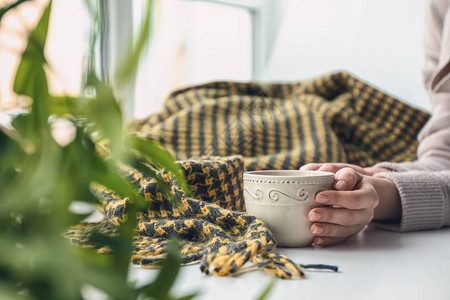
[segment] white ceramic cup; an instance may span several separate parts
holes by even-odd
[[[334,174],[329,172],[313,171],[287,170],[266,170],[264,171],[253,171],[244,173],[243,177],[244,183],[244,197],[247,212],[266,222],[272,231],[279,246],[290,247],[301,247],[310,245],[313,240],[313,236],[310,230],[311,224],[307,216],[311,208],[320,206],[315,203],[315,196],[320,191],[332,189],[334,181]]]

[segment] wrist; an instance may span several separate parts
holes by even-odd
[[[401,218],[401,205],[400,196],[397,188],[394,182],[388,178],[380,177],[373,177],[373,185],[379,197],[379,205],[375,208],[374,215],[374,220],[395,221],[399,221]]]
[[[364,170],[368,175],[373,176],[378,173],[389,172],[391,172],[391,170],[383,167],[371,166],[373,167],[368,167],[364,168]]]

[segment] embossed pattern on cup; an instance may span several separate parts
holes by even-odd
[[[247,211],[266,222],[272,231],[279,246],[292,247],[299,247],[311,245],[313,239],[313,235],[310,231],[311,222],[307,218],[308,213],[313,207],[317,207],[314,198],[319,191],[332,189],[334,181],[334,174],[329,172],[290,170],[268,170],[264,171],[253,171],[244,173],[244,197]]]

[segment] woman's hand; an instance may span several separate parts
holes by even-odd
[[[397,220],[400,215],[400,202],[398,192],[395,185],[391,180],[380,177],[373,177],[372,173],[358,166],[345,164],[314,164],[315,170],[328,171],[335,172],[335,190],[324,191],[317,194],[316,199],[316,204],[329,205],[328,207],[320,207],[312,209],[308,214],[309,220],[314,223],[311,226],[311,232],[315,235],[313,246],[320,247],[341,243],[351,236],[361,231],[369,223],[374,219],[383,220]],[[311,170],[312,164],[301,167],[301,170]]]
[[[344,163],[310,163],[301,167],[300,170],[311,170],[324,171],[336,173],[339,170],[345,168],[351,168],[363,175],[373,176],[377,173],[384,172],[390,172],[390,170],[384,168],[378,167],[369,167],[363,168],[357,165]]]

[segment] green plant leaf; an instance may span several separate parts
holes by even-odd
[[[199,295],[199,293],[191,293],[193,294],[188,294],[188,295],[177,298],[175,299],[178,300],[188,300],[193,299]]]
[[[14,179],[17,174],[17,159],[23,160],[25,154],[20,144],[9,135],[0,126],[0,159],[2,167],[0,169],[0,182],[6,186],[9,186],[11,181]],[[0,188],[0,199],[2,199],[1,195],[4,190]],[[9,134],[13,134],[11,131]]]
[[[166,171],[171,172],[175,177],[183,190],[187,195],[191,195],[191,193],[187,183],[184,175],[179,166],[175,162],[175,158],[165,149],[152,140],[145,140],[136,136],[129,136],[125,142],[133,149],[134,149],[145,155],[149,162],[151,162],[155,164],[159,167],[166,169]]]
[[[131,245],[127,239],[120,235],[116,236],[111,236],[103,234],[99,232],[93,232],[89,237],[90,242],[98,247],[103,247],[107,246],[111,249],[112,253],[113,265],[111,266],[119,272],[116,273],[121,275],[126,277],[129,264],[129,257],[132,249]]]
[[[266,300],[269,295],[278,279],[275,277],[274,276],[271,280],[261,293],[256,299],[259,300]]]
[[[36,27],[29,34],[27,46],[24,51],[19,65],[17,70],[13,86],[14,92],[20,95],[24,95],[32,98],[32,102],[31,113],[27,116],[22,118],[21,128],[25,138],[33,142],[36,147],[40,143],[52,142],[50,131],[48,130],[49,106],[48,102],[49,98],[47,82],[44,66],[46,62],[44,51],[52,2],[50,1],[46,7]]]
[[[136,43],[126,55],[122,59],[121,63],[118,68],[117,73],[117,77],[119,84],[126,82],[133,78],[139,62],[140,58],[145,47],[150,39],[152,24],[152,14],[153,0],[147,0],[146,3],[144,21],[137,39]]]
[[[0,246],[0,298],[65,299],[81,299],[81,287],[88,285],[94,286],[106,292],[111,298],[124,299],[136,299],[138,292],[164,299],[173,299],[169,294],[180,267],[179,249],[169,251],[156,281],[149,287],[139,290],[127,282],[128,270],[137,225],[136,214],[138,210],[146,208],[149,204],[124,177],[117,163],[129,157],[136,157],[134,166],[157,180],[162,192],[170,192],[152,165],[165,169],[174,175],[179,183],[188,191],[183,174],[171,155],[156,143],[139,140],[134,144],[135,148],[124,145],[122,134],[122,114],[111,87],[96,77],[94,71],[95,59],[91,56],[87,82],[92,89],[92,97],[51,96],[48,91],[48,84],[44,67],[47,63],[44,52],[51,9],[51,1],[44,10],[36,27],[30,32],[27,45],[16,73],[14,83],[14,93],[32,98],[31,112],[13,119],[14,137],[0,131]],[[72,213],[68,209],[74,200],[90,203],[99,203],[90,190],[91,182],[97,182],[121,197],[129,199],[125,212],[126,218],[121,224],[117,236],[93,235],[94,241],[110,246],[114,251],[109,255],[102,255],[70,245],[61,237],[68,227],[86,216]],[[48,120],[51,115],[62,116],[75,123],[77,130],[75,140],[62,148],[53,140]],[[146,12],[143,29],[123,72],[124,82],[134,76],[138,62],[149,36],[151,10]],[[0,10],[0,19],[6,12],[27,0],[20,0]],[[108,141],[109,152],[105,154],[97,149],[103,141]],[[191,294],[179,299],[190,299],[196,295]],[[94,36],[98,35],[98,29],[93,29]],[[95,47],[94,42],[90,47],[91,52]],[[88,5],[97,3],[88,0]],[[153,1],[148,1],[149,8]]]
[[[126,159],[124,163],[133,167],[142,173],[149,177],[154,178],[157,182],[158,187],[163,194],[170,197],[170,190],[169,186],[160,176],[151,166],[143,162],[144,159],[139,159],[139,153],[135,153],[137,154],[131,156],[131,158]]]
[[[77,104],[79,99],[77,97],[65,96],[50,96],[49,100],[50,104],[50,113],[53,115],[70,115],[75,113],[77,108]]]
[[[14,92],[20,95],[25,95],[31,97],[36,101],[33,81],[43,75],[45,79],[45,72],[39,70],[46,61],[44,53],[44,49],[47,35],[52,2],[50,1],[43,13],[36,27],[31,32],[28,39],[28,43],[22,55],[22,59],[17,70],[13,88]]]
[[[157,276],[153,282],[139,289],[139,291],[143,293],[147,296],[155,299],[162,300],[168,300],[177,299],[170,296],[170,291],[175,281],[181,266],[181,260],[179,252],[180,251],[178,242],[174,236],[169,241],[165,257],[160,265],[161,267]],[[188,297],[184,299],[189,299],[193,298],[197,294],[193,294],[185,297]]]
[[[98,130],[100,134],[110,142],[110,149],[114,156],[120,156],[122,145],[122,116],[120,107],[113,93],[112,89],[105,84],[100,82],[96,86],[96,99],[88,102],[86,107],[82,111],[88,116],[89,120],[95,120],[94,126],[96,130]]]
[[[21,114],[17,116],[12,120],[11,125],[16,129],[19,134],[20,138],[26,138],[31,136],[32,134],[32,129],[29,123],[30,123],[29,118],[29,114]]]

